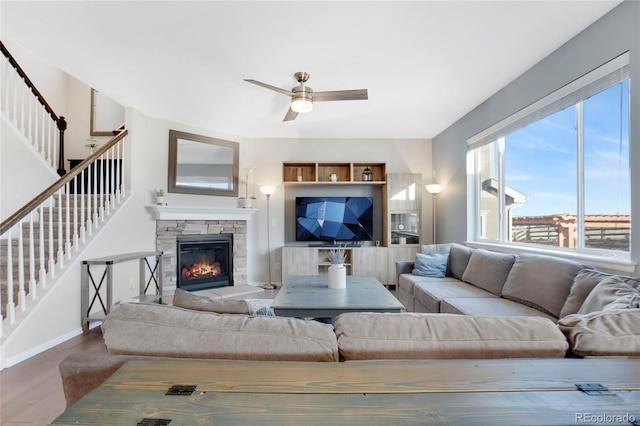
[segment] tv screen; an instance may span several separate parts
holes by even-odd
[[[369,241],[373,239],[373,197],[296,197],[296,241]]]

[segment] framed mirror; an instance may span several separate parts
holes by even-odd
[[[94,89],[91,89],[90,118],[90,136],[114,136],[114,130],[119,128],[125,124],[125,111],[124,107],[111,99],[103,95]]]
[[[239,143],[173,130],[169,130],[169,155],[168,192],[193,194],[238,197],[238,177]]]

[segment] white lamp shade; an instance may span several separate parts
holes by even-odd
[[[276,192],[276,187],[274,186],[261,186],[260,189],[261,192],[266,195],[270,195]]]
[[[432,194],[436,194],[440,193],[443,189],[443,186],[439,184],[435,183],[431,184],[425,185],[426,190],[430,193]]]

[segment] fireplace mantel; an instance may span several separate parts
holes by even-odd
[[[252,208],[232,208],[198,207],[178,206],[152,205],[147,207],[152,213],[155,220],[241,220],[248,221],[257,210]]]

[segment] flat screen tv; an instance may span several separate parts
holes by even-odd
[[[333,242],[356,241],[368,241],[373,240],[373,197],[296,197],[296,241],[329,241]]]

